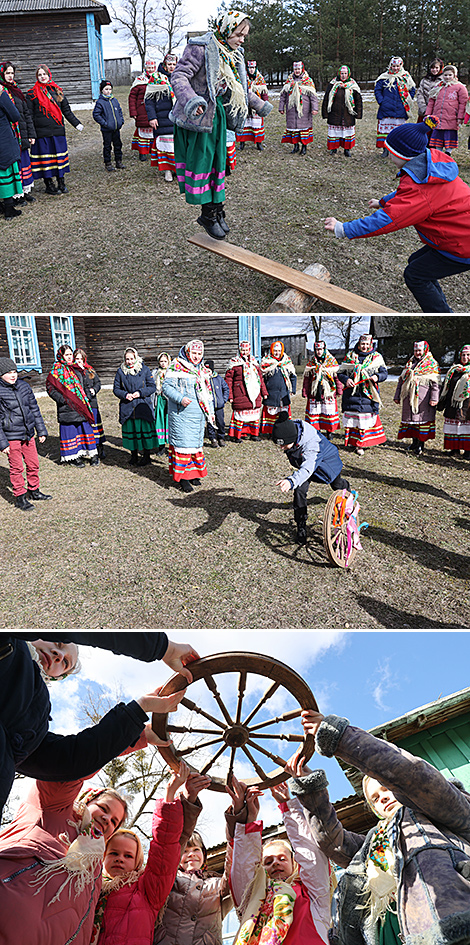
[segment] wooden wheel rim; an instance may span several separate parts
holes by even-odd
[[[348,560],[346,563],[347,542],[346,521],[340,526],[333,527],[333,518],[337,499],[343,496],[343,490],[333,492],[327,504],[325,510],[323,522],[323,541],[325,550],[331,563],[337,567],[344,569],[349,568],[355,559],[357,552],[353,547]],[[360,523],[358,518],[358,528]]]
[[[246,675],[251,674],[263,676],[272,681],[271,690],[275,684],[285,688],[298,702],[300,710],[294,710],[299,716],[302,709],[319,710],[315,698],[309,687],[299,674],[283,663],[273,658],[259,654],[228,652],[203,658],[189,665],[195,683],[202,678],[211,689],[213,675],[223,673],[239,673],[239,694],[241,684],[246,685]],[[248,722],[257,715],[258,707],[250,712],[243,723],[239,717],[242,704],[239,699],[236,716],[231,725],[226,721],[220,724],[224,734],[224,753],[227,748],[232,748],[231,767],[232,771],[236,752],[240,746],[237,742],[244,739],[248,728]],[[283,767],[279,766],[262,778],[258,771],[258,776],[243,780],[248,786],[255,786],[265,789],[285,781],[287,777]],[[172,733],[168,731],[168,714],[154,714],[152,716],[152,728],[161,740],[168,740]],[[176,674],[166,682],[159,694],[166,697],[187,687],[187,680],[180,674]],[[175,746],[158,747],[164,760],[173,771],[178,771],[182,758]],[[311,758],[315,749],[315,739],[309,735],[303,737],[299,743],[306,762]],[[211,782],[209,790],[225,792],[226,780],[210,774]],[[203,712],[185,697],[186,707],[195,712]],[[192,771],[198,770],[184,758]],[[264,723],[260,722],[257,726],[263,728]],[[250,742],[246,741],[244,751]],[[282,721],[282,717],[272,722]],[[271,739],[276,740],[274,734]]]

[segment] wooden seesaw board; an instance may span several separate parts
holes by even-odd
[[[188,238],[188,242],[277,280],[310,296],[325,301],[343,311],[360,314],[377,313],[396,313],[395,311],[336,286],[326,283],[307,274],[266,258],[226,241],[219,241],[210,237],[205,233]]]

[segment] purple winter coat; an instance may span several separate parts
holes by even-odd
[[[289,92],[283,89],[280,95],[279,108],[279,112],[282,113],[286,110],[286,128],[289,130],[295,130],[304,131],[310,129],[312,126],[313,115],[318,112],[318,100],[317,96],[313,91],[308,93],[302,92],[302,113],[300,117],[295,106],[289,107],[288,103],[289,97]]]
[[[169,116],[170,120],[175,124],[187,130],[211,133],[212,129],[216,104],[216,84],[219,71],[219,52],[211,30],[204,35],[191,38],[170,79],[177,100]],[[270,102],[264,102],[255,94],[248,91],[245,65],[242,52],[237,61],[237,65],[247,104],[262,117],[266,117],[272,109]],[[235,131],[243,129],[246,116],[236,112],[225,101],[225,96],[224,101],[228,129]],[[196,111],[201,104],[204,109],[203,114],[196,116]]]
[[[316,738],[316,750],[327,757],[335,756],[386,786],[402,804],[391,819],[389,834],[395,855],[395,873],[397,880],[397,905],[401,941],[408,945],[462,945],[470,940],[470,795],[451,783],[428,762],[349,724],[348,720],[330,714],[320,725]],[[333,927],[330,931],[330,945],[375,945],[379,936],[366,908],[368,888],[366,872],[369,851],[376,827],[366,836],[344,830],[329,799],[325,771],[318,770],[302,778],[293,780],[292,792],[299,797],[314,837],[323,852],[346,871],[340,880],[332,905]]]
[[[398,382],[394,397],[395,403],[402,405],[402,423],[422,424],[435,423],[436,406],[431,406],[430,401],[438,402],[439,398],[439,379],[424,375],[420,379],[418,398],[418,413],[413,414],[411,409],[410,398],[406,397],[401,403],[401,392],[403,381],[401,377]],[[419,359],[414,359],[413,368],[419,363]]]

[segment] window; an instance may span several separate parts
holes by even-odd
[[[59,347],[65,344],[70,346],[74,351],[75,347],[75,339],[72,316],[50,316],[52,337],[54,354],[55,355]]]
[[[10,353],[17,366],[18,370],[36,370],[42,374],[42,370],[34,316],[28,315],[10,315],[5,317],[8,341]]]

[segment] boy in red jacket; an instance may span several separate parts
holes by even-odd
[[[435,127],[437,120],[430,117],[424,123],[403,125],[392,130],[385,140],[385,148],[389,151],[392,161],[399,170],[399,184],[396,191],[378,200],[369,200],[369,207],[375,211],[370,216],[342,224],[333,217],[326,217],[325,228],[334,232],[336,236],[350,239],[373,236],[402,229],[414,225],[424,246],[411,255],[404,273],[405,282],[424,312],[452,312],[437,279],[470,270],[470,189],[458,175],[458,166],[449,156],[428,146],[429,127]]]

